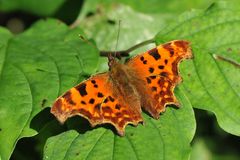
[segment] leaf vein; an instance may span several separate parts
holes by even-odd
[[[73,143],[80,135],[79,133],[72,141],[68,147],[64,155],[63,160],[66,159],[67,153],[68,153],[70,148],[72,147]]]
[[[226,114],[231,120],[237,124],[240,124],[240,123],[231,116],[228,112],[224,111],[224,110],[221,105],[222,104],[219,104],[209,92],[206,87],[201,78],[196,66],[195,60],[193,60],[194,67],[199,80],[199,81],[203,87],[207,94],[213,101],[216,105],[217,103],[218,108],[223,112],[226,113]]]
[[[86,157],[84,158],[87,159],[88,158],[90,154],[96,146],[99,141],[100,141],[103,136],[107,131],[106,129],[104,132],[103,130],[103,132],[99,137],[96,142],[88,153]]]
[[[164,160],[166,156],[165,154],[166,150],[165,152],[166,149],[165,146],[165,142],[163,137],[161,133],[159,128],[156,126],[154,122],[153,123],[151,118],[149,121],[154,127],[155,128],[157,129],[159,136],[162,142],[163,152],[163,156],[162,154],[163,160]]]
[[[133,150],[135,156],[137,160],[139,160],[139,159],[136,149],[135,151],[135,147],[127,135],[126,134],[126,139],[127,139],[130,145]]]

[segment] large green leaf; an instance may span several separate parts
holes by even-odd
[[[219,55],[236,62],[236,63],[240,63],[239,49],[240,49],[240,35],[238,34],[240,31],[240,10],[238,3],[228,3],[223,1],[212,5],[205,11],[195,11],[189,12],[181,16],[176,22],[172,24],[164,30],[161,31],[156,37],[158,43],[174,39],[188,39],[192,44],[194,55],[193,61],[183,66],[182,69],[185,70],[184,75],[184,82],[183,86],[187,96],[190,100],[194,107],[210,111],[215,113],[218,122],[221,127],[228,132],[240,136],[240,88],[239,84],[240,80],[240,68],[233,65],[225,61],[216,59],[214,55]]]
[[[79,26],[84,29],[85,33],[90,37],[94,38],[99,48],[103,50],[115,50],[117,40],[118,28],[120,30],[119,41],[117,49],[125,49],[135,44],[147,39],[151,38],[158,32],[160,28],[164,26],[164,20],[157,21],[153,23],[154,19],[156,19],[157,15],[155,16],[141,13],[134,10],[131,7],[120,4],[117,7],[113,6],[109,8],[105,6],[101,6],[99,10],[101,10],[100,13],[96,12],[93,16],[87,17],[79,17],[80,22]],[[85,9],[84,7],[82,11],[86,10],[90,12],[87,5],[92,5],[89,0],[85,5]],[[121,21],[120,29],[118,25],[120,19]],[[129,42],[127,43],[121,43],[123,42]]]
[[[135,44],[147,39],[151,38],[164,27],[167,23],[172,21],[177,15],[183,11],[196,7],[198,8],[203,6],[207,6],[211,4],[211,1],[207,0],[195,0],[194,2],[186,0],[182,1],[176,0],[171,0],[167,1],[163,0],[130,0],[97,0],[93,1],[85,1],[83,8],[81,11],[77,20],[86,33],[86,34],[95,39],[97,44],[99,48],[104,50],[109,49],[114,50],[117,39],[118,25],[118,21],[121,20],[120,33],[118,49],[125,49]]]
[[[0,31],[0,62],[1,66],[0,79],[0,141],[0,156],[4,160],[9,158],[17,141],[21,138],[35,135],[37,132],[30,128],[30,123],[33,117],[45,107],[50,105],[57,96],[73,86],[83,79],[85,75],[89,75],[95,72],[98,64],[98,51],[91,45],[80,40],[78,35],[83,32],[79,29],[71,30],[64,24],[56,20],[47,19],[49,20],[40,21],[24,33],[17,36],[12,37],[10,33],[2,28]]]
[[[84,134],[80,134],[74,130],[66,132],[51,138],[49,138],[45,146],[44,157],[45,160],[50,159],[73,159],[77,160],[84,159],[135,159],[168,160],[177,159],[181,160],[188,159],[190,151],[190,143],[195,132],[195,121],[192,107],[185,95],[181,90],[177,90],[177,96],[182,104],[182,109],[167,108],[166,112],[160,117],[160,120],[155,120],[144,113],[144,118],[145,122],[144,126],[140,125],[136,127],[131,126],[127,126],[126,130],[126,134],[124,137],[120,137],[109,129],[99,128],[89,131]]]
[[[26,78],[22,71],[15,66],[6,62],[6,60],[9,42],[8,42],[12,35],[7,31],[1,28],[0,33],[1,38],[0,47],[1,66],[0,71],[1,69],[0,76],[0,123],[0,158],[5,159],[10,155],[13,148],[23,131],[31,112],[32,102],[30,87]],[[15,110],[16,107],[19,110]]]

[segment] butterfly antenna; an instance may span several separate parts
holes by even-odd
[[[117,58],[122,58],[117,55],[117,49],[119,40],[120,32],[121,20],[119,20],[118,25],[117,39],[115,48],[114,57],[114,58],[119,57]]]
[[[115,51],[113,56],[111,52],[108,53],[108,64],[110,70],[112,66],[112,65],[114,62],[116,57],[120,59],[120,58],[117,54],[117,50],[119,38],[120,32],[120,25],[121,21],[119,20],[118,26],[117,39],[115,47]]]

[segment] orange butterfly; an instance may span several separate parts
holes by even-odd
[[[181,40],[175,40],[161,45],[135,57],[134,57],[124,64],[119,63],[114,59],[109,59],[109,72],[97,74],[82,82],[65,93],[56,100],[51,109],[51,113],[53,113],[62,124],[65,120],[72,116],[79,115],[85,118],[90,122],[91,126],[104,123],[110,123],[115,127],[119,135],[123,136],[127,124],[137,125],[139,122],[143,122],[141,107],[150,114],[153,118],[158,119],[160,113],[164,111],[166,105],[171,104],[179,106],[179,104],[173,92],[176,85],[181,82],[178,66],[181,60],[193,57],[189,42]]]

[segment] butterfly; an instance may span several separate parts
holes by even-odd
[[[179,74],[179,63],[184,59],[192,58],[192,53],[190,45],[188,41],[180,40],[174,40],[156,47],[132,58],[123,64],[119,62],[114,58],[109,58],[109,71],[104,73],[97,74],[82,82],[65,93],[56,100],[51,109],[51,113],[55,115],[58,120],[63,123],[70,117],[78,115],[87,119],[93,127],[99,124],[109,123],[115,127],[120,136],[124,135],[126,125],[129,124],[136,126],[143,121],[142,114],[141,116],[142,109],[149,113],[153,118],[158,119],[160,113],[165,111],[166,105],[173,104],[177,106],[180,105],[173,92],[176,85],[180,83],[182,79]]]

